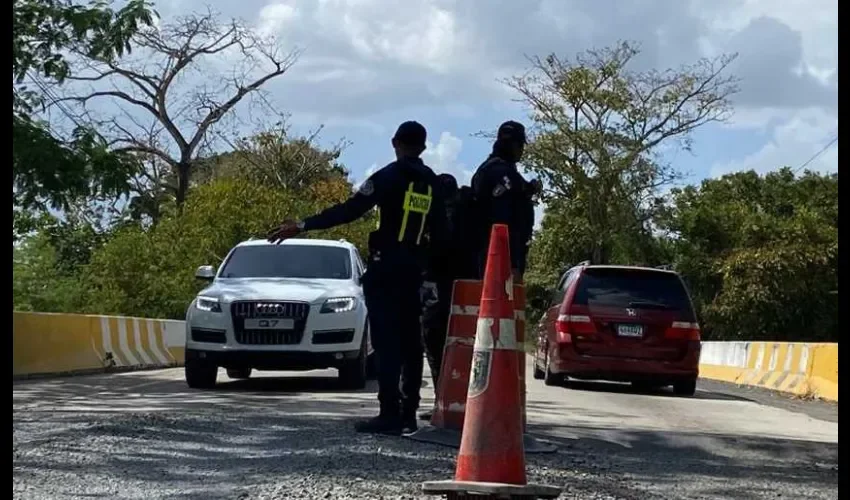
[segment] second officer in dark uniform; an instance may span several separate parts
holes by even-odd
[[[445,258],[437,254],[446,242],[445,207],[436,175],[419,157],[425,149],[426,129],[420,124],[412,121],[401,124],[392,140],[397,159],[368,178],[351,198],[301,222],[286,221],[269,235],[269,241],[281,241],[304,231],[326,229],[354,221],[376,206],[380,209],[379,227],[369,235],[369,259],[363,283],[366,304],[369,310],[371,339],[377,360],[380,410],[378,417],[355,423],[356,431],[397,435],[416,430],[416,411],[419,404],[423,365],[423,351],[420,327],[420,288],[426,271],[432,267],[431,260]]]
[[[499,127],[491,155],[477,170],[472,180],[472,185],[479,231],[475,237],[478,242],[479,276],[483,277],[489,243],[490,231],[493,224],[506,224],[509,229],[510,256],[515,282],[521,282],[525,270],[528,247],[532,236],[534,221],[534,195],[540,191],[540,181],[526,181],[518,171],[516,163],[521,160],[526,142],[525,127],[516,121],[507,121]]]

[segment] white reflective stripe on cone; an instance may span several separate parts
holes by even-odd
[[[479,312],[479,306],[468,306],[452,305],[451,314],[455,316],[478,316]],[[525,311],[518,309],[514,311],[514,315],[516,320],[525,320]]]
[[[493,318],[479,318],[477,324],[476,337],[474,347],[477,350],[518,350],[518,345],[515,324],[515,320],[502,318],[497,319]],[[499,331],[499,335],[498,339],[494,338],[493,333],[493,327],[498,320]]]

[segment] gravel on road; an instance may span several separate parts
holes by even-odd
[[[337,390],[333,373],[260,377],[245,381],[224,381],[217,390],[200,392],[187,389],[180,369],[23,382],[14,384],[13,442],[13,498],[24,500],[65,499],[399,499],[429,498],[419,492],[422,481],[452,478],[456,450],[406,439],[355,434],[351,425],[352,419],[371,415],[375,407],[374,387],[352,392]],[[527,456],[528,481],[564,487],[563,499],[599,499],[758,498],[837,499],[837,443],[651,430],[611,426],[573,425],[539,414],[557,412],[560,398],[595,400],[617,395],[548,387],[530,392],[529,418],[531,430],[559,444],[558,454]],[[591,423],[601,409],[584,402],[584,416]],[[625,404],[622,411],[643,411]]]

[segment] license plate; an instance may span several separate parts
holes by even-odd
[[[624,325],[620,324],[622,325],[618,325],[617,330],[618,336],[622,337],[637,338],[641,338],[643,335],[643,329],[642,325]]]
[[[294,329],[294,319],[288,318],[282,318],[278,319],[245,319],[244,328],[252,330],[290,330]]]

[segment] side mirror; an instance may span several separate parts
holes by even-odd
[[[200,267],[196,270],[195,277],[203,280],[214,280],[216,272],[214,267],[209,265],[205,265]]]

